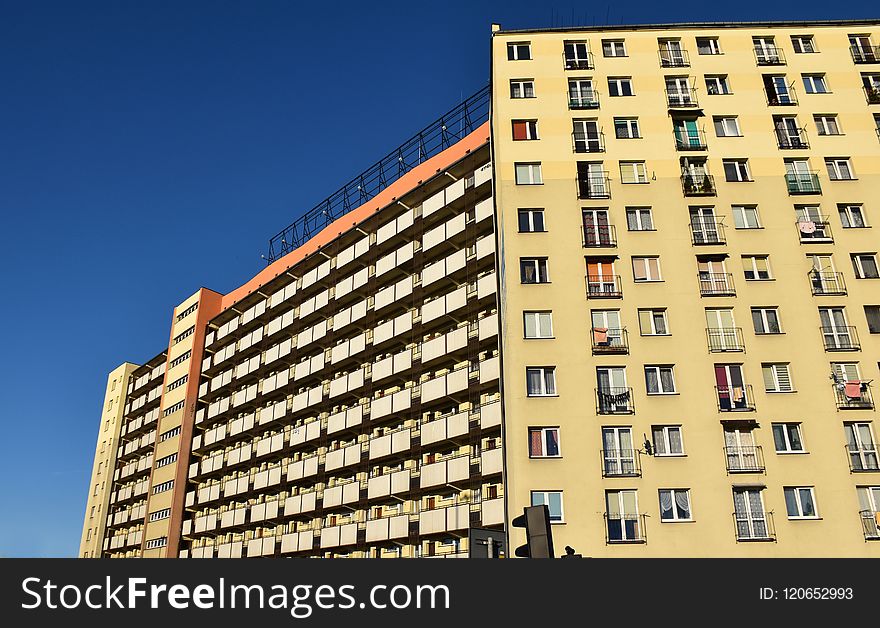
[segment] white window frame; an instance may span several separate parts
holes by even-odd
[[[514,164],[515,170],[515,181],[516,185],[543,185],[543,182],[541,162],[517,162]]]
[[[778,307],[752,307],[750,310],[754,328],[754,313],[759,312],[764,331],[754,330],[756,335],[772,335],[783,334],[782,329],[781,320]],[[773,311],[776,316],[776,324],[779,329],[777,332],[769,331],[770,327],[769,321],[767,313]]]
[[[609,58],[626,57],[627,55],[625,43],[625,40],[621,39],[606,39],[602,41],[603,56]],[[606,48],[606,43],[609,46]]]
[[[536,97],[534,83],[534,79],[510,79],[510,99],[521,99],[534,98]],[[515,95],[518,90],[520,95]],[[528,95],[530,91],[532,95]]]
[[[649,182],[647,175],[646,163],[643,161],[620,161],[619,164],[621,183],[627,185],[648,184]]]
[[[526,141],[537,140],[539,139],[538,128],[538,121],[535,119],[515,119],[511,121],[511,128],[513,134],[513,128],[518,123],[525,123],[526,137],[523,139],[518,140],[512,137],[512,141]]]
[[[752,180],[750,170],[748,163],[748,159],[724,159],[722,162],[722,166],[725,173],[725,180],[728,182],[751,182]],[[727,177],[728,173],[727,165],[732,164],[735,170],[736,178],[732,179]]]
[[[633,256],[632,261],[633,277],[635,283],[643,283],[662,282],[663,280],[659,256]],[[638,278],[636,272],[636,266],[637,260],[644,264],[645,278]],[[652,269],[652,264],[649,260],[656,260],[655,265],[657,269]],[[656,276],[654,276],[653,270],[656,270]]]
[[[552,315],[552,311],[546,310],[538,311],[524,311],[523,314],[524,329],[523,334],[524,339],[550,339],[554,338],[553,332]],[[532,324],[534,325],[535,335],[528,335],[528,331],[529,327],[528,322],[530,318],[534,319]],[[542,330],[545,326],[549,328],[549,335],[542,335]]]
[[[841,204],[838,204],[838,215],[840,216],[842,228],[850,229],[865,228],[869,226],[865,218],[864,208],[862,204],[850,203],[845,203]],[[853,208],[857,208],[857,213],[860,218],[861,226],[855,224]],[[844,222],[844,215],[846,218],[846,222]]]
[[[748,281],[770,281],[774,279],[772,271],[770,266],[769,255],[744,255],[742,257],[744,273],[744,278]],[[760,270],[758,266],[758,260],[764,260],[765,262],[767,277],[763,278],[759,276]],[[750,279],[745,273],[750,270],[755,275]],[[746,268],[745,261],[750,261],[751,269]]]
[[[645,365],[644,367],[646,394],[650,396],[661,395],[673,395],[678,394],[675,382],[674,365]],[[663,390],[663,380],[661,375],[663,371],[668,371],[671,379],[672,390]],[[649,389],[648,380],[648,375],[649,371],[655,374],[658,389],[653,391]]]
[[[806,94],[825,94],[830,93],[828,89],[828,85],[824,74],[802,74],[802,80]]]
[[[717,116],[713,118],[713,127],[717,137],[742,137],[742,133],[738,121],[738,116]],[[719,135],[719,130],[723,132]],[[733,133],[727,132],[733,130]]]
[[[550,515],[550,524],[560,524],[565,523],[564,510],[564,498],[563,491],[531,491],[530,496],[530,505],[547,505],[550,511],[550,501],[549,496],[552,494],[559,494],[559,507],[560,511],[558,516],[555,519],[551,510]],[[539,497],[540,501],[536,503],[535,498]]]
[[[752,229],[762,229],[757,205],[732,205],[731,208],[734,219],[734,225],[735,229],[745,230]],[[750,223],[748,210],[753,210],[754,216],[754,225]],[[740,223],[744,226],[739,226]]]
[[[608,77],[607,81],[609,97],[627,97],[634,96],[634,92],[632,80],[632,77]],[[612,83],[616,85],[617,94],[612,93]],[[629,93],[625,93],[624,86],[627,86]]]
[[[651,429],[653,442],[653,453],[655,457],[683,457],[687,455],[684,444],[683,433],[683,429],[681,425],[653,425]],[[669,434],[673,431],[677,431],[681,448],[681,452],[672,452],[672,441]],[[658,445],[658,430],[662,439],[664,451],[662,454]]]
[[[658,506],[660,519],[661,523],[667,523],[690,522],[694,521],[693,512],[693,508],[690,496],[690,489],[668,489],[662,488],[658,490],[658,499],[660,500]],[[662,507],[662,494],[667,491],[671,500],[673,517],[665,519]],[[689,517],[683,517],[679,516],[679,509],[675,494],[683,493],[686,497],[688,511]]]
[[[638,310],[639,316],[640,335],[645,336],[671,336],[669,325],[667,310],[666,308],[644,308]],[[641,313],[645,312],[649,313],[649,319],[651,327],[650,333],[646,333],[641,324],[642,320]],[[665,333],[658,333],[656,325],[655,317],[658,312],[661,316],[665,329]]]
[[[877,255],[873,253],[852,253],[851,258],[855,275],[857,279],[877,279],[880,274],[880,264],[878,264]],[[866,272],[863,261],[863,258],[869,258],[873,260],[874,268],[877,274],[869,276]]]
[[[543,233],[547,231],[546,226],[546,220],[544,208],[518,208],[517,213],[517,219],[518,233]],[[525,231],[520,229],[520,217],[524,214],[528,216],[528,223],[529,229]],[[539,214],[540,215],[543,229],[536,229],[535,216]]]
[[[705,75],[705,82],[707,95],[729,95],[733,93],[730,87],[729,76],[726,74],[718,74],[716,75]]]
[[[815,495],[814,487],[808,486],[787,486],[783,488],[787,516],[789,520],[813,520],[820,519],[818,508]],[[802,500],[801,491],[809,492],[815,514],[811,515],[805,515]],[[793,516],[788,510],[788,500],[786,495],[790,490],[795,498],[795,503],[799,514]]]
[[[652,208],[647,206],[643,207],[632,206],[625,208],[625,214],[628,231],[655,231],[656,229],[654,222]],[[635,225],[639,228],[635,229],[630,228],[631,223],[630,218],[631,215],[635,216]],[[647,220],[650,222],[648,227],[645,226],[644,214],[647,214]]]
[[[528,366],[526,369],[526,389],[527,397],[533,398],[536,397],[558,397],[558,388],[556,384],[556,366],[544,366],[540,367]],[[535,393],[529,391],[529,375],[536,372],[540,375],[540,391]],[[552,390],[552,392],[548,387],[548,374]]]
[[[774,449],[777,454],[790,455],[794,454],[798,455],[808,453],[805,444],[803,434],[802,424],[795,422],[777,422],[771,424],[771,435],[774,441]],[[777,426],[781,426],[784,440],[785,449],[779,449],[776,437],[776,433],[774,429]],[[797,433],[802,449],[796,449],[793,447],[790,434],[793,428]]]
[[[765,386],[765,392],[770,393],[791,393],[796,391],[791,372],[790,363],[761,363],[762,375]],[[789,388],[783,389],[779,375],[784,371],[787,377]],[[766,375],[768,371],[772,379],[773,388],[767,388],[767,379]]]
[[[815,45],[815,40],[813,35],[791,35],[792,48],[796,54],[810,54],[818,52]],[[804,43],[807,43],[809,50],[805,49]]]
[[[520,259],[520,277],[522,285],[533,285],[550,283],[548,258],[544,257],[524,257]],[[536,281],[532,282],[524,282],[523,279],[522,269],[523,263],[529,264],[530,263],[534,265]],[[543,277],[544,281],[540,281]]]
[[[615,117],[613,120],[615,132],[615,138],[620,139],[641,139],[641,135],[638,117]],[[618,133],[618,126],[619,124],[626,129],[626,135],[622,136]]]
[[[531,47],[531,42],[507,42],[507,59],[510,61],[532,60]],[[527,56],[520,56],[522,47],[525,47]]]
[[[553,459],[558,458],[562,458],[560,431],[560,427],[556,426],[550,427],[528,427],[528,450],[530,459],[541,459],[548,458]],[[559,453],[551,455],[547,453],[546,446],[547,441],[546,436],[550,432],[556,432],[557,449]],[[541,452],[538,454],[533,454],[531,448],[531,437],[532,433],[537,431],[541,432]]]
[[[825,165],[830,180],[835,181],[856,180],[851,161],[849,157],[844,158],[825,158]]]
[[[817,134],[820,136],[834,136],[843,135],[839,123],[838,116],[835,114],[814,114],[813,118],[817,129]]]
[[[696,47],[699,55],[719,55],[723,54],[720,45],[720,41],[718,37],[696,37]],[[704,41],[709,43],[709,52],[701,52],[700,41]]]

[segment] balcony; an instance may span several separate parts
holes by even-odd
[[[701,296],[735,296],[736,294],[731,273],[704,273],[702,272],[698,274]]]
[[[603,462],[602,476],[605,478],[612,477],[641,477],[640,460],[640,450],[628,449],[602,449],[601,451]]]
[[[880,86],[863,86],[863,89],[866,95],[866,99],[869,104],[880,104]]]
[[[865,540],[876,540],[880,539],[880,512],[877,512],[869,510],[864,510],[859,513],[863,528],[864,536]]]
[[[680,176],[684,195],[688,197],[699,196],[716,196],[716,189],[713,176],[706,174],[690,174]]]
[[[870,389],[869,382],[848,382],[832,384],[835,395],[837,408],[840,410],[859,409],[873,409],[874,405]]]
[[[574,110],[583,110],[598,109],[600,105],[599,100],[599,92],[594,90],[590,92],[578,94],[573,94],[569,93],[569,109]]]
[[[853,61],[856,64],[873,64],[880,63],[880,46],[851,46],[850,50]]]
[[[563,54],[564,70],[590,70],[594,69],[593,56],[591,52],[586,53],[586,58],[570,56],[564,53]]]
[[[592,327],[591,332],[591,343],[593,355],[608,354],[628,354],[628,338],[626,328],[612,328]]]
[[[741,542],[757,541],[759,542],[776,541],[776,536],[772,511],[758,514],[746,513],[738,513],[734,512],[733,516],[736,532],[736,541]]]
[[[744,412],[755,411],[754,398],[751,385],[746,384],[741,386],[717,385],[715,387],[718,404],[718,410],[722,412]]]
[[[665,48],[660,48],[658,51],[661,68],[676,68],[689,67],[690,65],[689,54],[684,50],[673,51]]]
[[[728,473],[763,473],[765,469],[761,446],[742,446],[740,447],[725,447],[726,467]]]
[[[598,171],[587,175],[579,175],[577,180],[578,186],[578,199],[607,199],[611,197],[610,186],[610,180],[607,171]]]
[[[604,134],[600,132],[593,136],[574,132],[572,136],[573,153],[597,153],[605,151]]]
[[[789,195],[812,194],[821,194],[821,189],[817,173],[788,173],[785,177],[787,187]]]
[[[860,346],[856,328],[853,326],[839,326],[835,327],[823,326],[819,328],[823,336],[824,347],[826,351],[856,351],[860,350]]]
[[[588,299],[605,298],[623,298],[620,276],[616,275],[586,275],[586,293]]]
[[[671,109],[686,108],[695,108],[699,106],[695,88],[689,88],[687,89],[677,89],[673,90],[667,89],[665,90],[668,107]]]
[[[593,225],[593,226],[583,226],[583,244],[584,248],[611,248],[617,246],[616,233],[616,228],[612,225]]]
[[[601,387],[595,389],[597,405],[596,410],[598,415],[634,414],[634,405],[632,389],[627,387]]]
[[[791,130],[784,132],[776,132],[777,142],[779,149],[786,150],[809,149],[809,145],[807,138],[805,129],[801,128]]]
[[[855,444],[845,445],[846,452],[849,458],[849,464],[851,472],[855,473],[880,471],[880,464],[878,464],[878,456],[877,451],[872,447],[867,449],[864,445],[860,446]]]
[[[786,63],[782,50],[774,46],[767,47],[754,48],[755,59],[758,66],[776,66],[785,65]]]
[[[700,130],[695,131],[685,132],[676,131],[674,135],[676,150],[681,151],[705,151],[708,149],[704,132]]]
[[[719,222],[702,221],[698,221],[690,223],[690,228],[692,236],[692,244],[697,246],[704,245],[721,245],[726,243],[725,233],[723,224]]]
[[[827,217],[823,216],[820,220],[798,220],[795,224],[798,231],[801,243],[833,243],[833,239],[830,224]]]
[[[845,296],[847,292],[842,272],[823,272],[814,270],[809,272],[809,275],[813,296]]]
[[[646,543],[645,525],[646,517],[645,515],[623,513],[606,513],[603,514],[606,521],[606,543],[611,544],[638,543]]]
[[[713,353],[728,352],[741,352],[745,351],[742,328],[706,328],[709,351]]]
[[[766,90],[767,101],[769,106],[796,106],[798,102],[794,89],[787,86],[786,91]]]

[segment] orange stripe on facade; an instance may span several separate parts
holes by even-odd
[[[232,306],[322,247],[407,193],[439,172],[455,163],[477,148],[481,147],[489,141],[489,122],[486,122],[454,145],[411,170],[371,199],[330,224],[301,246],[271,264],[245,284],[223,296],[221,304],[221,311]]]

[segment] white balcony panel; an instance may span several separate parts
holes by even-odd
[[[483,298],[490,295],[495,294],[497,288],[496,283],[496,274],[493,272],[482,277],[477,280],[477,295],[479,299]]]
[[[481,520],[483,525],[504,524],[504,511],[503,498],[496,498],[498,499],[486,500],[481,503]]]
[[[481,471],[483,475],[495,473],[500,473],[502,470],[502,461],[501,448],[494,449],[483,451],[481,455]]]
[[[481,384],[493,381],[499,379],[499,358],[497,356],[481,361],[479,367],[479,379]]]
[[[484,340],[498,335],[498,317],[496,313],[479,320],[478,326],[479,330],[479,339]]]
[[[475,213],[476,221],[479,222],[492,216],[494,211],[492,198],[490,197],[477,203],[475,207]]]

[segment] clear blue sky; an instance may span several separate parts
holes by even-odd
[[[448,0],[433,2],[300,2],[159,1],[63,2],[0,0],[0,267],[2,271],[0,382],[4,394],[0,412],[0,556],[74,556],[77,551],[106,373],[124,360],[140,362],[159,352],[167,338],[172,307],[202,285],[226,293],[259,271],[267,238],[410,135],[488,81],[489,24],[495,20],[507,28],[549,26],[555,18],[587,24],[727,20],[849,18],[877,15],[876,4],[861,0],[834,5],[808,0],[797,4],[742,0],[727,7],[704,1],[602,3]]]

